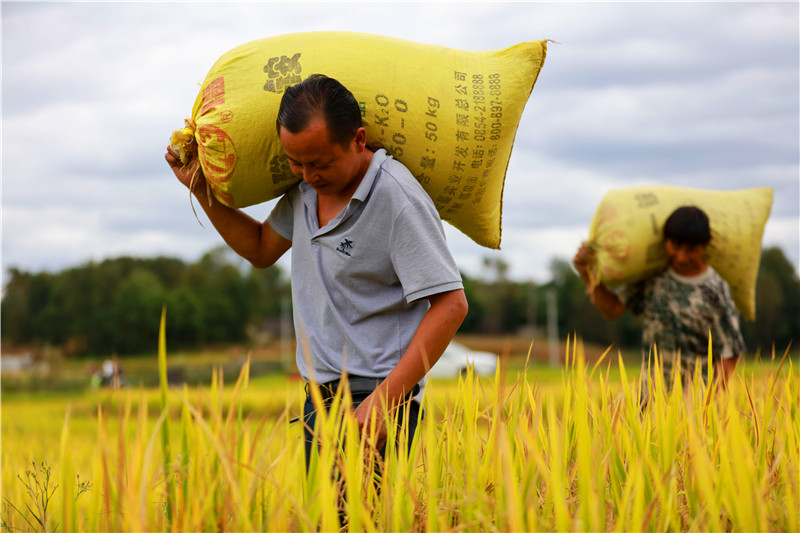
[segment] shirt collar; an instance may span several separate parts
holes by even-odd
[[[364,203],[369,195],[382,164],[389,157],[385,149],[379,149],[372,156],[369,167],[356,190],[348,203],[345,207],[326,227],[328,231],[335,227],[343,221],[346,220],[355,209],[354,202]],[[299,185],[302,199],[308,211],[313,214],[314,219],[316,220],[316,214],[318,198],[315,190],[304,181],[300,180]]]
[[[357,200],[363,203],[369,194],[372,188],[381,166],[388,157],[385,149],[378,149],[373,155],[369,166],[361,182],[354,193],[350,201]]]
[[[694,276],[685,276],[678,273],[670,267],[667,268],[669,275],[681,282],[690,284],[699,285],[707,281],[713,277],[715,271],[711,265],[707,265],[705,271]]]
[[[385,149],[381,148],[376,151],[373,155],[369,166],[359,185],[348,203],[352,203],[353,200],[357,200],[363,203],[369,194],[382,164],[389,157]],[[316,193],[312,187],[304,181],[300,179],[299,186],[303,197],[309,199],[314,197],[313,207],[316,208]]]

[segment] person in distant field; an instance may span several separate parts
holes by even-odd
[[[465,317],[467,305],[460,273],[446,244],[442,223],[430,198],[408,169],[381,149],[373,153],[368,147],[359,105],[352,93],[335,79],[316,74],[284,91],[275,125],[293,173],[303,179],[280,199],[266,221],[260,223],[241,211],[227,207],[208,195],[203,178],[191,189],[222,238],[237,253],[259,268],[269,267],[292,247],[291,272],[295,328],[298,335],[296,362],[303,379],[320,383],[324,398],[335,394],[340,377],[348,375],[358,423],[363,428],[375,410],[379,431],[379,448],[385,439],[381,397],[387,399],[389,407],[409,408],[409,432],[412,437],[420,407],[412,398],[418,395],[428,369],[436,363]],[[190,188],[191,177],[170,147],[165,157],[180,182]],[[305,404],[307,466],[313,440],[314,407],[308,394]]]
[[[701,363],[702,379],[708,381],[709,333],[711,338],[714,369],[724,388],[746,347],[739,326],[739,317],[734,305],[729,286],[705,260],[704,253],[711,239],[709,219],[705,212],[693,205],[677,208],[667,219],[663,229],[664,242],[670,265],[663,271],[627,288],[618,295],[600,283],[592,288],[589,275],[589,267],[593,260],[594,251],[583,243],[573,260],[573,264],[590,291],[591,301],[606,319],[615,320],[628,310],[634,315],[641,318],[643,329],[644,372],[647,370],[647,354],[655,347],[661,360],[666,387],[671,387],[674,366],[685,384],[692,379],[697,361]]]
[[[101,367],[94,372],[91,377],[90,384],[94,390],[102,386],[115,388],[119,388],[126,385],[126,383],[122,369],[116,360],[109,359],[105,359]]]

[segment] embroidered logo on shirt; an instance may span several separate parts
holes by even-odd
[[[344,255],[351,256],[351,254],[346,250],[352,249],[353,245],[352,241],[346,239],[338,246],[337,251],[344,254]]]

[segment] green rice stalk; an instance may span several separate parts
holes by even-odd
[[[167,364],[166,357],[166,305],[162,309],[159,331],[158,348],[158,359],[159,377],[161,396],[161,408],[167,420],[169,416],[168,395]],[[170,450],[169,427],[167,423],[161,426],[162,449],[164,476],[167,484],[166,489],[167,497],[166,512],[167,520],[171,523],[173,515],[176,501],[175,492],[175,484],[170,482],[171,474],[171,455]]]
[[[72,459],[69,435],[69,421],[71,409],[71,405],[68,405],[63,423],[60,444],[60,476],[59,485],[63,487],[61,508],[62,512],[61,517],[61,525],[71,531],[78,531],[78,524],[75,505],[75,478],[74,467]]]

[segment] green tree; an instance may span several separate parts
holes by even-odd
[[[240,342],[246,339],[246,329],[253,306],[253,296],[249,291],[241,272],[245,266],[231,262],[232,257],[227,247],[217,247],[203,256],[196,266],[202,273],[203,282],[198,291],[203,303],[203,320],[205,332],[205,341],[213,343]]]
[[[498,258],[483,258],[483,278],[471,278],[462,275],[465,291],[469,305],[468,313],[460,330],[464,331],[492,333],[501,333],[514,332],[526,323],[527,299],[526,287],[507,278],[509,266],[506,262]]]
[[[113,318],[116,329],[113,350],[121,354],[151,351],[156,348],[156,343],[159,320],[163,306],[166,301],[166,292],[160,280],[152,271],[141,267],[133,270],[127,278],[120,284],[116,293],[115,313]]]
[[[482,292],[480,288],[481,282],[462,273],[462,280],[466,297],[468,302],[468,312],[458,331],[465,332],[478,332],[482,331],[486,310]]]
[[[571,263],[562,259],[553,259],[550,268],[554,285],[557,289],[558,315],[559,332],[563,335],[577,333],[588,341],[607,343],[613,342],[608,336],[609,323],[602,318],[587,296],[584,283],[574,270]]]
[[[576,333],[586,341],[619,348],[630,348],[641,345],[641,332],[635,320],[628,312],[614,321],[605,320],[592,303],[587,293],[585,285],[570,262],[562,259],[554,259],[551,263],[552,284],[557,288],[559,327],[561,335]],[[542,299],[540,315],[545,320],[546,307]]]
[[[196,346],[205,341],[205,330],[203,320],[203,303],[197,293],[187,286],[183,285],[170,292],[167,298],[166,306],[168,311],[166,332],[169,345],[187,347]]]
[[[800,339],[800,280],[795,269],[779,247],[765,248],[762,253],[756,287],[756,319],[752,322],[743,322],[742,329],[749,352],[760,351],[764,354],[771,354],[773,345],[777,352],[782,352],[792,341],[795,345]]]
[[[5,288],[0,311],[2,318],[2,337],[4,343],[20,344],[28,341],[34,337],[34,330],[31,318],[32,314],[31,305],[31,282],[34,275],[14,268],[10,268],[7,277],[8,281]]]
[[[165,257],[149,258],[121,257],[92,262],[56,273],[29,273],[13,268],[9,270],[2,303],[3,326],[2,337],[4,346],[25,344],[62,346],[69,355],[85,353],[100,355],[126,354],[152,350],[162,306],[166,303],[168,311],[167,333],[171,346],[178,348],[194,347],[204,343],[246,342],[248,328],[260,328],[269,317],[279,318],[281,298],[290,290],[278,266],[263,270],[253,269],[223,247],[212,250],[195,263],[187,264],[178,259]]]

